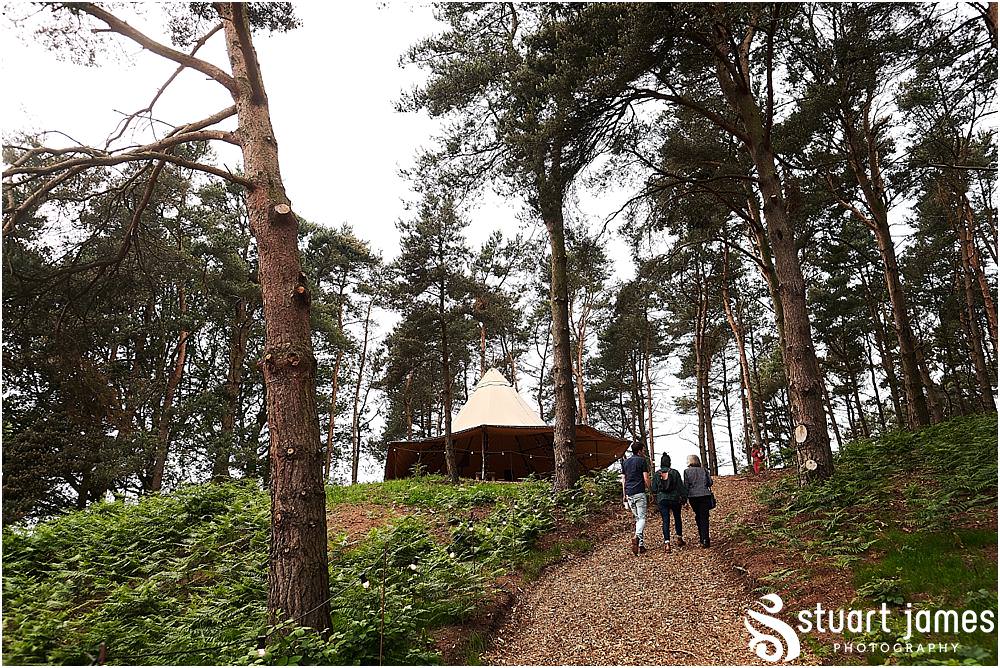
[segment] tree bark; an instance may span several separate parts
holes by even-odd
[[[570,333],[568,306],[567,262],[564,225],[561,197],[550,196],[542,207],[542,216],[549,236],[551,256],[550,298],[552,314],[553,362],[552,372],[555,406],[553,451],[555,459],[553,489],[557,492],[572,488],[580,476],[575,454],[575,434],[576,418],[572,372]]]
[[[234,95],[246,177],[254,186],[246,195],[250,226],[257,243],[265,325],[264,365],[270,447],[271,539],[269,548],[268,603],[269,624],[292,618],[296,624],[324,631],[330,626],[329,586],[323,467],[315,389],[316,364],[311,341],[308,292],[304,283],[298,251],[297,224],[281,179],[277,147],[267,101],[244,7],[238,3],[222,3],[215,5],[223,21],[227,50],[235,83]]]

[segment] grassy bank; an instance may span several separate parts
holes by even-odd
[[[895,642],[905,635],[905,610],[969,609],[979,611],[997,608],[997,420],[995,415],[962,417],[913,433],[900,432],[885,437],[848,443],[837,457],[835,474],[826,482],[798,489],[793,476],[761,490],[761,499],[768,508],[767,529],[743,527],[747,539],[794,556],[793,566],[775,570],[765,581],[765,588],[791,596],[821,568],[837,569],[848,578],[855,600],[829,602],[867,610],[886,602],[893,610],[889,630],[853,637],[857,641]],[[927,642],[958,643],[957,651],[930,654],[913,651],[875,652],[856,659],[876,663],[920,663],[947,662],[996,665],[997,633],[958,633],[917,634],[910,641],[913,646]],[[829,654],[828,646],[818,645],[813,649],[837,663],[846,657]]]
[[[383,507],[393,510],[353,540],[333,523],[329,536],[333,630],[326,642],[299,631],[272,646],[263,660],[256,654],[257,639],[266,629],[266,571],[269,504],[266,493],[251,484],[198,485],[131,503],[104,503],[39,524],[31,530],[5,530],[3,547],[4,663],[88,664],[104,641],[110,664],[312,663],[343,664],[379,662],[390,664],[439,662],[431,637],[433,630],[466,619],[487,594],[490,582],[505,572],[538,568],[538,540],[562,521],[579,521],[619,493],[616,480],[605,477],[588,480],[570,496],[553,500],[548,482],[447,484],[437,477],[423,478],[328,489],[328,508],[332,515],[346,506]]]

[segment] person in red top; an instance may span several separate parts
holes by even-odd
[[[635,534],[631,542],[633,554],[637,555],[646,551],[643,533],[646,522],[647,502],[647,490],[650,485],[650,467],[645,455],[643,444],[634,441],[631,448],[633,454],[622,463],[622,473],[623,501],[631,511],[636,520]]]

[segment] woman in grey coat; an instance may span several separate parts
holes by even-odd
[[[710,544],[709,531],[709,517],[712,494],[711,488],[713,481],[708,471],[702,465],[700,459],[697,455],[689,455],[687,459],[688,467],[684,470],[683,477],[685,485],[688,490],[688,500],[694,513],[699,535],[700,543],[703,548],[708,548]]]

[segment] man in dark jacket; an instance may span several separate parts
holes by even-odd
[[[632,455],[622,463],[622,471],[623,501],[635,517],[635,535],[632,540],[632,548],[633,554],[637,555],[646,551],[643,534],[646,521],[647,503],[647,490],[650,484],[650,469],[649,464],[644,454],[644,445],[638,442],[634,442],[631,447]]]
[[[679,472],[671,467],[671,457],[665,453],[661,456],[661,465],[659,471],[653,476],[651,489],[656,495],[657,504],[661,515],[665,549],[669,554],[671,550],[670,537],[670,517],[673,516],[678,547],[685,545],[682,535],[682,518],[681,511],[684,504],[687,500],[687,489],[682,480]]]

